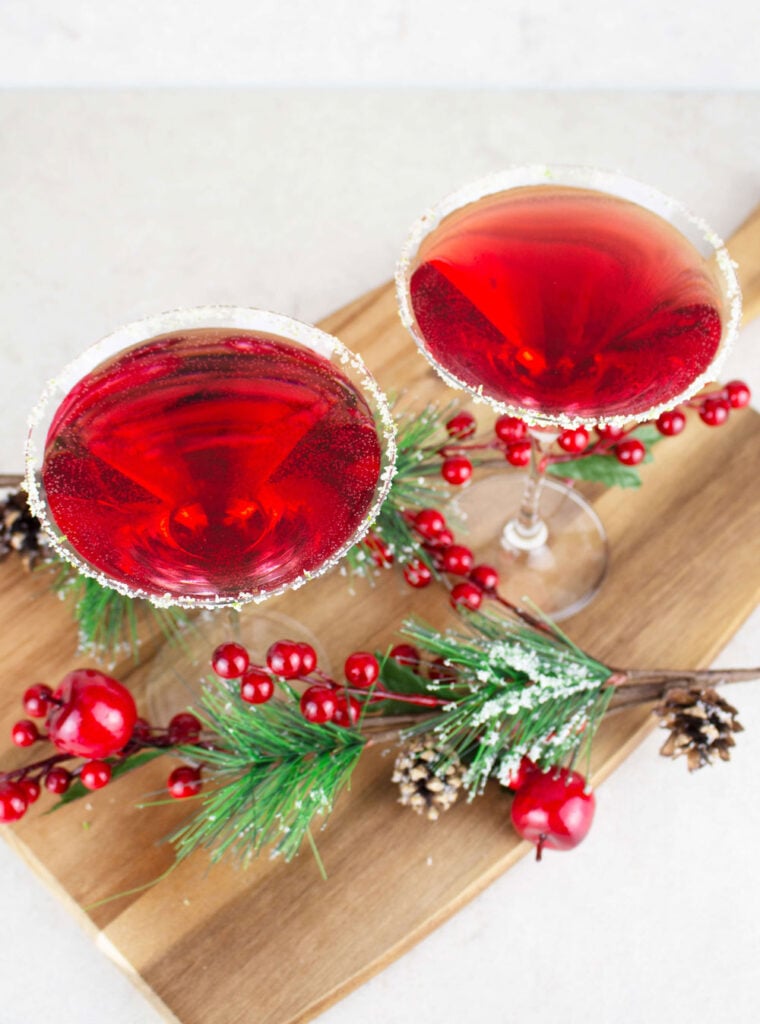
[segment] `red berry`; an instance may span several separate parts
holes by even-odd
[[[346,660],[344,667],[345,678],[351,686],[359,688],[367,688],[373,685],[379,678],[380,668],[377,658],[369,652],[359,652],[351,653]]]
[[[732,408],[742,408],[747,406],[751,399],[751,392],[749,387],[745,382],[738,380],[733,380],[728,383],[725,388],[726,393],[729,403]]]
[[[394,556],[389,545],[376,534],[369,534],[364,540],[364,545],[370,552],[371,557],[376,566],[383,568],[392,565],[394,561]]]
[[[168,778],[167,787],[171,796],[176,799],[182,799],[194,796],[201,791],[202,786],[200,769],[187,766],[182,766],[173,770]]]
[[[200,736],[202,728],[202,723],[193,713],[183,712],[175,715],[170,719],[168,727],[168,741],[173,745],[196,743]]]
[[[85,764],[82,768],[80,774],[80,780],[86,789],[94,791],[103,788],[111,779],[112,772],[111,767],[107,762],[99,760],[94,760]]]
[[[403,574],[408,585],[416,589],[421,589],[427,586],[431,583],[433,577],[430,568],[420,559],[414,559],[404,567]]]
[[[663,412],[656,421],[655,426],[660,433],[666,436],[674,436],[682,432],[686,425],[686,417],[681,409],[675,407],[675,409]]]
[[[356,725],[359,720],[361,713],[361,705],[358,700],[352,697],[338,696],[336,700],[336,705],[332,720],[335,725],[348,728]]]
[[[306,689],[300,699],[300,708],[303,715],[306,720],[315,724],[323,724],[332,720],[335,714],[338,698],[334,690],[326,686],[316,685]]]
[[[235,642],[224,642],[214,650],[211,659],[212,670],[223,679],[236,679],[242,676],[248,667],[250,662],[249,653],[243,645]]]
[[[473,472],[473,466],[468,458],[461,456],[455,456],[444,459],[441,469],[441,475],[447,482],[453,486],[461,486],[470,480]]]
[[[532,445],[530,440],[512,442],[508,444],[505,453],[505,457],[509,464],[516,467],[524,467],[530,464]]]
[[[450,546],[454,541],[454,535],[450,529],[446,526],[434,539],[426,540],[423,545],[426,550],[434,551]]]
[[[250,667],[244,674],[240,683],[240,693],[241,699],[250,704],[262,704],[270,700],[274,692],[274,683],[270,676],[260,668]]]
[[[403,643],[392,647],[389,656],[395,660],[398,664],[403,665],[417,671],[421,662],[421,656],[419,651],[414,645]]]
[[[466,410],[458,413],[445,423],[447,432],[451,438],[464,439],[471,437],[476,432],[477,424],[474,416]]]
[[[450,595],[450,602],[454,608],[458,608],[463,607],[472,610],[477,610],[480,606],[483,599],[483,595],[481,589],[471,582],[463,582],[454,586]]]
[[[57,795],[65,793],[69,788],[73,778],[70,772],[66,769],[59,766],[55,766],[48,771],[44,778],[44,785],[47,790]]]
[[[35,723],[29,720],[19,720],[12,728],[11,736],[14,744],[20,747],[27,747],[32,745],[40,739],[40,735],[37,727]]]
[[[28,779],[21,779],[18,784],[22,789],[26,798],[27,805],[34,803],[39,798],[41,790],[39,784],[36,780]]]
[[[528,429],[526,423],[518,418],[508,416],[504,415],[499,417],[495,423],[495,432],[499,439],[507,443],[523,440],[527,435]]]
[[[533,772],[538,770],[536,764],[527,757],[523,757],[518,767],[512,770],[507,777],[503,780],[503,784],[507,787],[513,790],[519,790],[525,783],[529,775]]]
[[[446,527],[446,523],[444,517],[438,510],[431,508],[425,508],[416,513],[413,522],[417,533],[424,538],[429,540],[436,539]]]
[[[315,650],[309,643],[301,642],[297,646],[301,659],[301,676],[306,676],[313,672],[317,666],[317,655]]]
[[[135,703],[131,694],[122,684],[98,671],[91,669],[78,669],[68,674],[55,692],[54,699],[60,703],[51,707],[48,713],[48,732],[50,740],[61,750],[72,755],[88,758],[104,758],[121,750],[130,739],[137,717]]]
[[[135,722],[132,733],[132,739],[138,742],[146,742],[150,739],[152,730],[149,722],[145,718],[138,717]]]
[[[23,703],[24,709],[29,716],[36,718],[42,718],[47,714],[50,704],[50,699],[53,695],[52,689],[45,684],[40,683],[34,685],[25,691],[23,698]]]
[[[560,850],[571,849],[580,843],[588,832],[593,820],[595,801],[593,794],[586,791],[586,781],[580,774],[565,768],[551,770],[547,773],[536,772],[530,773],[514,797],[511,813],[513,825],[520,836],[536,844],[538,860],[544,847]]]
[[[603,425],[597,425],[595,429],[599,437],[605,440],[615,440],[622,436],[624,432],[624,428],[607,424]]]
[[[470,573],[470,580],[485,591],[491,591],[495,590],[499,583],[499,575],[496,569],[486,564],[482,564],[473,567]]]
[[[10,823],[20,820],[27,808],[28,802],[24,789],[21,784],[9,781],[0,782],[0,823]]]
[[[630,466],[634,466],[642,462],[646,454],[646,449],[644,445],[640,440],[633,438],[629,438],[616,445],[614,450],[615,456],[620,463]]]
[[[454,575],[467,576],[474,565],[474,556],[472,551],[468,548],[462,545],[452,545],[445,550],[441,557],[441,563],[442,567],[445,571]]]
[[[303,665],[303,659],[299,643],[289,640],[280,640],[272,644],[268,650],[266,657],[267,665],[274,674],[285,679],[295,679],[302,673]]]
[[[710,426],[720,426],[727,420],[731,406],[730,407],[729,401],[718,398],[706,398],[699,409],[699,414],[704,423]]]
[[[581,425],[573,428],[562,431],[557,439],[557,444],[566,452],[576,454],[581,453],[587,447],[589,439],[589,434],[587,429]]]

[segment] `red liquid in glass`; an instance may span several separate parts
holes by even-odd
[[[568,413],[590,418],[642,413],[679,395],[710,366],[720,343],[722,302],[714,271],[692,244],[664,219],[632,202],[589,190],[549,186],[519,188],[485,198],[451,214],[422,242],[410,283],[411,300],[418,327],[432,358],[461,381],[504,403],[549,414]]]
[[[274,337],[243,331],[204,329],[163,336],[131,348],[98,367],[74,387],[59,407],[48,435],[42,478],[54,520],[80,555],[107,576],[150,593],[207,599],[286,586],[305,571],[318,569],[357,531],[373,502],[381,464],[380,447],[372,415],[363,397],[330,362],[309,350]]]

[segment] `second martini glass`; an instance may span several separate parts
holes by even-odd
[[[388,491],[394,470],[394,426],[387,402],[359,357],[318,328],[262,310],[214,306],[168,312],[122,327],[86,351],[49,384],[33,415],[27,447],[27,486],[30,504],[58,552],[81,572],[130,597],[144,598],[157,605],[211,608],[257,603],[298,587],[331,568],[368,530]],[[263,617],[249,616],[254,627]],[[283,636],[281,620],[274,628]]]
[[[609,433],[637,421],[649,420],[694,394],[716,375],[740,321],[740,298],[733,265],[719,237],[678,202],[631,178],[590,168],[537,165],[512,168],[464,188],[443,200],[416,222],[399,262],[396,279],[401,318],[425,356],[448,384],[529,426],[532,445],[528,482],[502,472],[474,485],[456,501],[468,520],[469,542],[479,558],[500,568],[506,596],[517,601],[528,596],[556,619],[568,617],[590,601],[600,586],[607,567],[607,536],[593,508],[574,490],[545,476],[544,450],[563,430],[580,426]]]

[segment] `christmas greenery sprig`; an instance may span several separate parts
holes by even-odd
[[[524,421],[504,415],[495,419],[491,432],[478,432],[478,423],[472,414],[452,403],[442,407],[430,403],[422,412],[397,414],[398,436],[397,473],[388,496],[370,533],[348,553],[347,561],[351,572],[371,579],[379,569],[400,565],[411,587],[425,587],[442,569],[426,538],[415,529],[414,517],[421,509],[440,508],[452,496],[451,488],[467,484],[477,468],[527,468],[535,442]],[[663,439],[680,434],[687,427],[687,417],[683,407],[667,411],[653,421],[621,427],[600,426],[592,433],[583,426],[562,431],[552,444],[542,444],[540,455],[541,469],[568,482],[586,481],[610,487],[636,488],[641,486],[640,464],[652,461],[652,448]],[[727,421],[730,412],[749,405],[750,389],[742,381],[732,381],[707,391],[686,403],[708,427],[720,426]]]
[[[213,862],[228,854],[245,864],[265,847],[289,860],[298,852],[315,818],[328,816],[338,795],[348,782],[367,741],[356,728],[309,722],[300,711],[298,695],[285,683],[283,695],[253,709],[232,692],[228,683],[209,680],[197,711],[206,736],[213,737],[200,754],[207,782],[197,813],[170,837],[180,860],[201,847],[207,849]],[[179,752],[197,760],[198,749],[186,748]]]
[[[167,639],[172,638],[188,621],[188,613],[180,607],[160,608],[145,600],[133,599],[101,584],[93,578],[82,576],[68,563],[58,559],[58,572],[53,584],[54,588],[63,598],[73,603],[73,616],[78,627],[78,650],[92,654],[113,665],[119,653],[131,653],[136,660],[139,655],[140,642],[139,621],[141,617],[152,618]]]
[[[557,630],[531,628],[518,616],[507,618],[478,612],[467,615],[468,632],[440,632],[416,620],[404,624],[403,633],[453,671],[465,690],[460,697],[410,732],[431,731],[438,737],[442,750],[456,755],[468,765],[463,781],[472,796],[481,793],[492,776],[507,786],[525,757],[543,770],[559,765],[573,766],[582,751],[590,752],[591,744],[614,691],[609,685],[611,669],[585,654]],[[438,684],[432,680],[427,687],[434,693]]]
[[[342,683],[322,673],[311,645],[284,640],[271,645],[263,665],[252,664],[248,650],[232,641],[217,647],[199,708],[176,715],[164,729],[138,718],[132,695],[120,683],[92,669],[71,672],[55,691],[41,683],[24,692],[23,703],[28,715],[46,719],[47,736],[28,718],[14,725],[13,740],[24,748],[49,739],[55,752],[0,775],[0,823],[19,820],[45,787],[68,803],[165,753],[180,756],[185,762],[172,770],[166,783],[170,800],[192,798],[193,813],[171,836],[178,861],[203,848],[214,862],[226,856],[245,865],[265,848],[289,861],[307,840],[319,861],[312,829],[325,821],[367,747],[397,745],[401,751],[395,765],[403,802],[434,817],[454,803],[460,784],[473,800],[491,779],[518,791],[516,828],[531,806],[529,779],[537,790],[553,789],[551,800],[580,799],[586,809],[583,828],[570,841],[557,834],[558,848],[569,848],[581,840],[592,818],[583,776],[573,770],[588,751],[606,711],[661,699],[658,712],[670,733],[661,753],[685,757],[691,770],[719,758],[727,761],[739,725],[735,710],[714,692],[715,684],[760,677],[760,669],[725,671],[616,671],[582,651],[548,620],[502,602],[500,614],[465,613],[461,628],[440,632],[415,619],[404,624],[404,634],[417,645],[401,644],[382,657],[356,651],[346,659]],[[523,833],[541,848],[554,842],[549,832]]]

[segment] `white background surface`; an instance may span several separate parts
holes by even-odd
[[[174,305],[219,302],[263,305],[313,320],[389,276],[407,227],[423,207],[454,186],[511,162],[558,159],[619,167],[681,197],[726,235],[760,199],[760,95],[550,92],[257,90],[252,92],[196,91],[127,94],[47,91],[0,94],[0,399],[3,411],[0,469],[19,467],[25,416],[44,379],[95,338],[128,319]],[[595,1024],[705,1019],[743,1024],[757,1020],[760,888],[756,852],[760,838],[760,685],[734,690],[745,727],[732,763],[693,775],[655,755],[662,736],[652,736],[600,790],[597,820],[587,841],[574,854],[522,862],[416,949],[320,1018],[322,1024],[440,1024],[474,1016],[488,1022]],[[572,6],[574,22],[559,3],[479,4],[467,33],[457,30],[451,4],[289,4],[274,33],[274,4],[258,4],[253,29],[248,5],[216,2],[200,35],[192,18],[170,23],[166,12],[181,5],[113,5],[109,19],[95,17],[93,4],[0,3],[0,82],[29,85],[200,82],[364,82],[521,85],[757,86],[751,20],[738,25],[736,6],[706,23],[708,5],[637,5],[639,13],[586,2]],[[0,844],[0,1024],[56,1020],[74,1024],[152,1024],[159,1018],[7,848]],[[744,332],[728,373],[749,378],[760,395],[759,327]],[[760,617],[757,613],[721,658],[724,665],[760,662]],[[346,24],[330,17],[339,8],[351,15]]]

